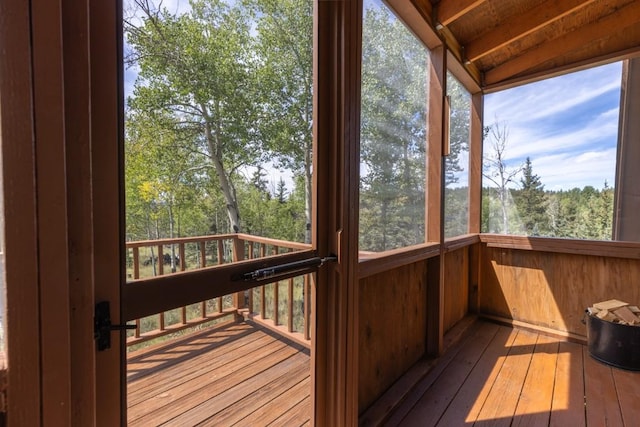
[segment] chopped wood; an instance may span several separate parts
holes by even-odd
[[[613,299],[592,304],[594,305],[587,308],[587,313],[600,319],[607,321],[624,325],[640,326],[640,308],[637,306],[630,306],[628,303],[614,299]]]
[[[595,315],[602,310],[599,309],[594,307],[589,307],[587,310],[590,316],[591,315]]]
[[[599,311],[596,315],[596,317],[600,318],[600,319],[613,322],[613,321],[617,320],[617,317],[607,310],[605,310],[607,309]]]
[[[601,310],[607,310],[611,311],[617,309],[621,307],[627,306],[630,304],[614,299],[613,299],[593,304],[593,308],[594,307]]]
[[[640,322],[640,318],[633,313],[626,305],[613,311],[613,314],[617,317],[632,325]]]

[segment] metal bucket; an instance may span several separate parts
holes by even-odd
[[[640,370],[640,326],[633,326],[609,322],[587,314],[586,316],[588,351],[592,357],[604,363],[623,369],[632,370],[636,371]]]

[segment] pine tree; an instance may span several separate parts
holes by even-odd
[[[546,207],[547,203],[544,188],[539,176],[533,173],[531,158],[527,157],[522,172],[520,183],[522,187],[516,200],[516,204],[524,230],[527,235],[546,235],[549,229],[549,219],[546,213]]]

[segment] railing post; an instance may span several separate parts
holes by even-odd
[[[179,257],[180,257],[179,261],[179,265],[180,271],[185,271],[186,269],[186,256],[185,245],[186,244],[182,243],[179,246]]]
[[[200,259],[200,268],[205,268],[206,266],[206,241],[201,241],[200,243],[199,241]],[[202,301],[201,304],[201,316],[203,319],[207,317],[206,302],[207,301]]]
[[[276,326],[279,324],[279,282],[275,282],[272,284],[273,290],[273,321]],[[273,255],[277,255],[279,252],[279,246],[273,246],[272,251]]]
[[[140,277],[139,253],[139,248],[134,246],[133,251],[133,279],[139,279]]]
[[[244,241],[237,236],[233,236],[233,262],[237,262],[241,261],[245,259],[245,248]],[[241,309],[245,307],[244,291],[234,293],[233,298],[233,304],[236,309]]]
[[[260,306],[260,313],[259,313],[262,319],[266,319],[266,288],[263,284],[260,288],[261,297]],[[266,255],[266,246],[263,242],[260,245],[260,258],[264,258]]]
[[[290,278],[289,280],[288,278],[288,319],[287,317],[288,323],[288,330],[289,332],[293,332],[293,324],[294,326],[293,317],[293,299],[294,295],[293,291],[294,285],[294,278]]]
[[[157,254],[158,259],[157,263],[158,275],[163,275],[164,273],[164,258],[163,245],[159,245],[157,246],[157,250],[158,256]]]
[[[224,245],[222,240],[218,240],[217,243],[217,253],[218,265],[224,264],[225,263],[224,254]]]
[[[305,274],[304,277],[303,299],[304,309],[304,313],[303,332],[305,340],[310,340],[310,300],[309,302],[310,294],[310,274]]]
[[[249,312],[250,314],[254,312],[254,290],[253,288],[248,290],[248,306]],[[248,255],[249,259],[253,259],[254,257],[254,242],[250,240],[249,244],[249,248]]]

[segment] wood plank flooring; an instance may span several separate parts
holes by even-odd
[[[617,369],[596,361],[589,356],[586,346],[566,342],[530,331],[514,329],[479,320],[472,326],[463,340],[444,354],[435,366],[417,382],[404,400],[390,412],[382,424],[392,426],[533,426],[640,426],[640,373]]]
[[[196,426],[273,425],[301,426],[309,422],[311,413],[309,350],[257,325],[245,323],[235,323],[210,329],[130,354],[128,358],[127,383],[128,426]]]

